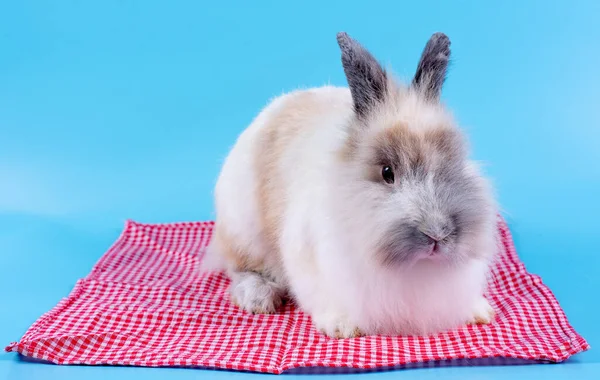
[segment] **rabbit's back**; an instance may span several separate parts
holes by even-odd
[[[311,177],[318,176],[319,166],[323,164],[324,156],[332,153],[345,143],[341,134],[343,124],[352,116],[352,103],[348,88],[326,86],[291,92],[273,99],[241,134],[226,158],[215,188],[216,227],[212,247],[221,258],[227,269],[239,271],[250,270],[269,273],[282,282],[286,282],[282,273],[279,255],[279,239],[285,211],[302,184],[310,187]]]

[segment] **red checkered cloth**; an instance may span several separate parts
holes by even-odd
[[[500,260],[494,268],[487,296],[497,313],[495,323],[484,326],[467,326],[431,337],[366,337],[338,340],[323,336],[313,328],[309,317],[289,303],[280,313],[272,315],[248,315],[229,302],[227,291],[229,279],[219,272],[203,276],[196,270],[211,236],[213,222],[161,224],[144,224],[128,221],[120,237],[85,278],[78,281],[71,294],[33,324],[18,343],[13,343],[5,349],[33,358],[59,364],[162,366],[183,366],[250,371],[279,374],[287,370],[310,367],[373,369],[436,361],[487,358],[525,359],[558,362],[589,348],[587,342],[574,331],[554,296],[538,276],[528,273],[516,254],[508,227],[500,217],[498,224],[502,237]]]

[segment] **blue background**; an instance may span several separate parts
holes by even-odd
[[[343,29],[366,45],[384,64],[391,64],[398,76],[410,78],[426,40],[437,30],[451,37],[454,60],[443,96],[471,137],[474,157],[483,161],[494,182],[519,253],[529,270],[540,275],[556,294],[573,326],[591,343],[593,349],[559,365],[428,369],[378,374],[365,377],[434,376],[492,378],[541,376],[545,378],[588,378],[600,372],[599,331],[596,323],[600,288],[598,234],[600,207],[600,77],[599,73],[600,1],[561,1],[446,2],[272,1],[235,2],[122,0],[66,1],[4,1],[0,8],[0,346],[19,339],[32,322],[68,294],[77,279],[84,276],[117,237],[128,217],[145,223],[212,219],[212,188],[222,160],[240,132],[272,96],[300,87],[345,83],[334,34]],[[131,378],[244,378],[258,375],[166,369],[69,367],[27,363],[13,354],[0,354],[0,374],[10,378],[76,379]]]

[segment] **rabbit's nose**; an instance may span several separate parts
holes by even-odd
[[[442,240],[442,238],[437,236],[437,235],[422,231],[420,232],[426,237],[430,244],[436,243]]]
[[[418,229],[420,233],[424,235],[425,239],[427,239],[431,245],[431,243],[438,243],[442,242],[448,238],[452,234],[453,230],[448,224],[443,224],[427,228],[422,226]]]

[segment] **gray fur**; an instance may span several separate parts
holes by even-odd
[[[386,239],[381,243],[382,260],[382,264],[387,265],[393,265],[396,263],[404,263],[408,261],[418,252],[422,250],[429,245],[431,241],[426,235],[419,231],[417,227],[409,221],[397,222],[386,234]]]
[[[440,131],[434,134],[430,134],[426,140],[418,142],[412,134],[396,135],[402,137],[394,141],[388,140],[393,146],[380,146],[374,151],[376,159],[393,163],[401,180],[393,185],[395,193],[401,193],[403,198],[408,198],[411,205],[408,212],[401,214],[395,223],[390,227],[380,243],[381,260],[386,265],[410,261],[415,255],[428,249],[434,237],[443,252],[450,252],[463,242],[472,240],[482,224],[486,215],[487,201],[477,177],[473,177],[464,170],[464,148],[458,133]],[[457,257],[447,257],[451,260],[461,259]]]
[[[365,159],[364,177],[385,202],[379,205],[395,222],[383,228],[376,251],[383,265],[392,265],[410,262],[419,256],[428,253],[433,243],[437,244],[438,254],[449,262],[458,263],[468,258],[484,254],[472,244],[482,236],[490,214],[490,200],[482,179],[466,170],[467,150],[466,141],[458,129],[450,128],[453,123],[442,114],[433,114],[432,121],[438,117],[441,122],[422,128],[418,128],[419,114],[411,115],[417,127],[406,122],[394,122],[391,115],[398,111],[394,102],[402,102],[410,96],[415,96],[426,105],[420,105],[420,112],[438,113],[439,108],[429,106],[439,101],[450,58],[450,39],[443,33],[434,33],[424,48],[411,86],[415,91],[404,92],[405,97],[395,95],[395,83],[388,80],[385,72],[369,52],[345,33],[338,33],[338,40],[342,53],[342,61],[352,95],[355,111],[359,118],[378,112],[387,118],[385,129],[373,128],[374,135],[361,136],[363,140],[353,142],[353,148],[359,151],[364,148],[368,149],[365,155],[357,154]],[[390,184],[382,180],[381,169],[385,165],[394,169],[395,182]],[[429,122],[430,117],[424,117],[422,121]],[[415,112],[410,108],[403,112]]]
[[[412,84],[416,88],[428,99],[434,101],[438,101],[440,96],[443,85],[446,79],[447,69],[451,53],[450,48],[450,39],[444,34],[439,32],[432,35],[425,47],[422,53]]]
[[[347,80],[352,96],[355,111],[358,117],[365,117],[375,105],[383,100],[387,91],[387,76],[385,71],[378,62],[363,46],[353,39],[346,32],[341,32],[337,34],[337,39],[342,55],[342,63]]]
[[[419,194],[411,198],[415,205],[415,213],[401,218],[388,230],[380,244],[383,264],[388,265],[410,261],[416,254],[426,249],[432,242],[431,236],[448,252],[462,242],[471,241],[481,225],[486,214],[487,203],[485,198],[480,191],[477,180],[464,175],[455,163],[443,165],[428,175],[433,175],[433,188],[424,188],[417,185],[424,180],[412,177],[400,186],[400,191],[414,192],[415,187],[420,187]],[[461,259],[457,257],[447,257],[451,260]]]

